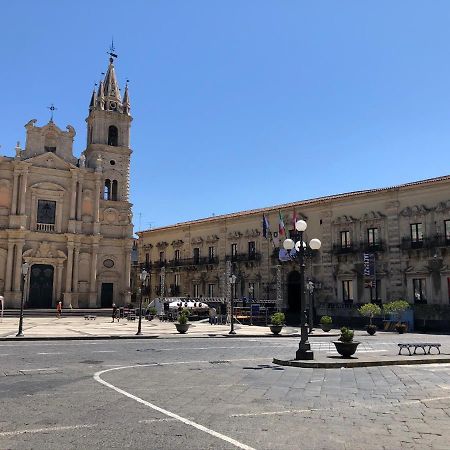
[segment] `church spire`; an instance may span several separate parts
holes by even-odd
[[[96,87],[96,83],[95,82],[94,88],[92,93],[90,102],[89,107],[90,112],[91,110],[95,109],[97,101],[97,95],[95,87]]]
[[[130,103],[128,87],[128,81],[130,80],[127,80],[125,87],[124,95],[123,100],[123,113],[129,115],[130,111]]]

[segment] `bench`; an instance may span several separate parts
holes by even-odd
[[[404,348],[408,349],[408,351],[410,356],[414,354],[415,356],[417,348],[421,348],[423,350],[423,354],[430,354],[431,350],[431,348],[435,348],[437,349],[439,354],[440,354],[440,348],[441,344],[437,343],[405,343],[401,344],[398,344],[399,348],[399,354],[398,352],[399,356]],[[411,351],[412,348],[414,348],[414,352],[412,354]],[[426,347],[428,347],[428,351],[426,351]]]
[[[133,321],[137,318],[136,317],[135,313],[131,312],[127,315],[127,320],[132,321]]]
[[[96,316],[94,315],[86,315],[84,316],[85,320],[96,320]]]

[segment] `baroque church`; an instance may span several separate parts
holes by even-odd
[[[0,156],[0,294],[4,296],[6,309],[20,307],[22,289],[26,308],[49,308],[62,301],[64,307],[83,308],[109,307],[114,303],[121,306],[130,302],[130,271],[133,227],[129,189],[130,167],[130,129],[131,123],[129,91],[126,85],[122,98],[116,75],[112,54],[107,71],[97,90],[92,93],[87,120],[87,146],[78,159],[73,154],[73,142],[76,132],[70,124],[63,131],[51,119],[45,126],[38,126],[34,118],[26,124],[26,143],[24,149],[17,144],[14,157]],[[22,267],[27,262],[29,269],[26,276],[22,276]]]

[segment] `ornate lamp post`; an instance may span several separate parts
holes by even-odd
[[[252,327],[253,323],[253,308],[254,292],[254,288],[255,287],[251,286],[248,288],[249,294],[250,313],[250,324]]]
[[[308,316],[309,326],[309,332],[310,334],[313,330],[314,322],[314,292],[315,286],[313,282],[314,281],[309,280],[306,284],[306,288],[308,292],[309,302],[309,309],[308,307],[309,312]]]
[[[21,298],[20,315],[18,333],[15,335],[18,337],[22,337],[23,335],[23,316],[24,300],[25,282],[26,278],[29,268],[29,264],[26,262],[22,264],[22,268],[21,269],[23,277],[22,288]]]
[[[235,288],[234,288],[237,278],[234,274],[229,277],[229,281],[231,285],[231,303],[230,301],[231,309],[231,321],[230,319],[231,326],[229,334],[236,334],[235,330],[234,329],[234,294]]]
[[[147,278],[148,274],[146,270],[144,269],[139,276],[140,278],[141,284],[140,289],[139,308],[138,329],[136,335],[142,335],[141,329],[142,309],[142,304],[143,292]]]
[[[301,339],[299,344],[299,348],[296,353],[296,360],[311,360],[315,358],[308,339],[308,328],[306,319],[305,302],[305,252],[307,245],[303,238],[303,234],[307,227],[307,223],[302,220],[298,220],[295,225],[296,231],[294,237],[295,243],[293,239],[286,239],[283,243],[284,248],[292,258],[298,261],[300,273],[300,299],[301,321]],[[315,238],[310,241],[309,245],[312,250],[318,250],[321,246],[321,241]],[[296,252],[292,252],[295,247]]]

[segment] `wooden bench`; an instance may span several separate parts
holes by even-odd
[[[84,316],[85,320],[96,320],[96,316],[94,315],[86,315]]]
[[[431,348],[435,348],[437,349],[439,354],[440,354],[440,348],[441,344],[437,343],[405,343],[401,344],[398,344],[399,348],[399,354],[398,352],[399,356],[404,348],[408,349],[408,351],[410,356],[414,354],[415,356],[417,348],[421,348],[423,350],[423,354],[430,354],[431,350]],[[412,348],[414,348],[414,352],[412,354],[411,351]],[[428,351],[426,351],[426,347],[428,347]]]

